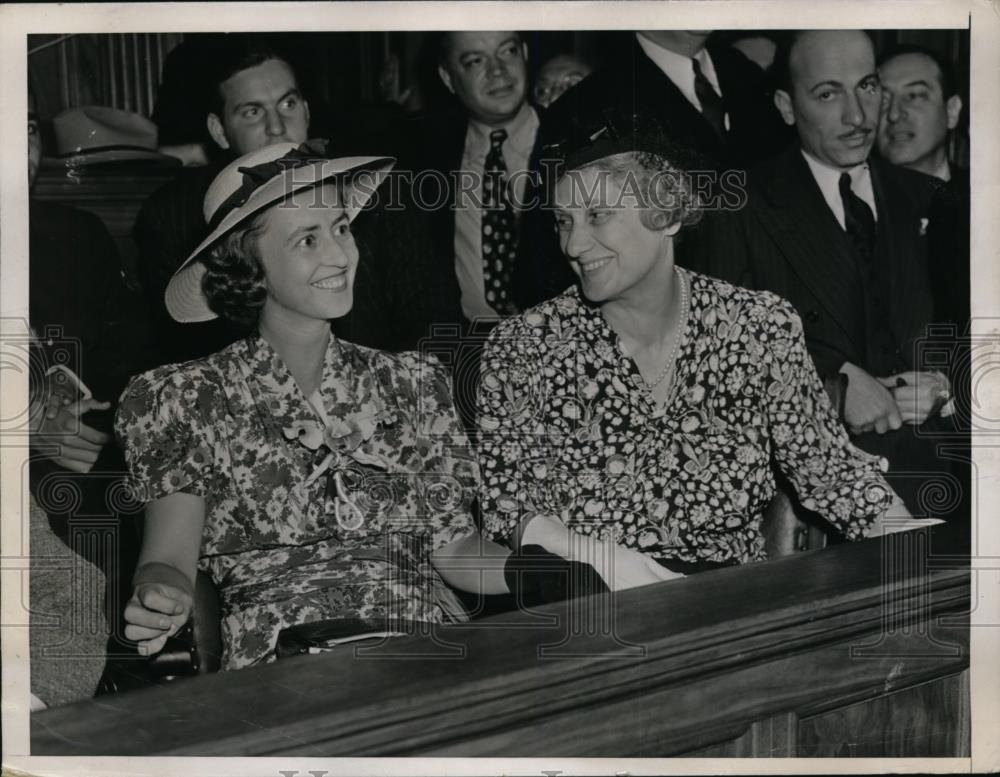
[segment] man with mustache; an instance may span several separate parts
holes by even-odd
[[[773,291],[793,303],[801,317],[810,354],[856,445],[889,461],[889,480],[915,516],[928,513],[917,497],[921,488],[931,477],[949,478],[947,465],[936,458],[931,431],[950,398],[950,383],[943,374],[921,368],[918,344],[934,314],[925,242],[928,207],[934,192],[933,179],[870,157],[878,125],[882,96],[872,42],[862,30],[795,31],[779,47],[775,61],[777,84],[774,101],[784,121],[795,128],[799,143],[749,171],[747,207],[717,220],[696,263],[698,269],[748,287]]]

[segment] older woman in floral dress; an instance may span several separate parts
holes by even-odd
[[[789,478],[805,507],[820,514],[853,541],[880,531],[888,517],[909,515],[882,476],[885,463],[852,447],[829,402],[805,346],[799,317],[790,304],[770,293],[751,291],[679,268],[673,261],[677,234],[700,218],[699,202],[671,144],[657,128],[634,116],[600,116],[554,150],[564,166],[555,186],[555,216],[561,247],[581,283],[495,328],[484,351],[479,401],[481,505],[487,535],[515,547],[528,541],[570,559],[595,560],[613,589],[648,583],[691,571],[764,559],[761,513],[775,494],[775,465]]]

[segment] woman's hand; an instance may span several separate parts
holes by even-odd
[[[167,638],[183,626],[191,614],[195,581],[205,510],[203,497],[177,491],[146,504],[143,542],[133,583],[133,594],[125,609],[126,637],[137,642],[140,654],[151,655],[161,650]]]
[[[607,570],[598,570],[612,591],[617,591],[651,584],[686,576],[681,573],[673,572],[660,565],[656,560],[646,554],[606,542],[602,542],[610,551],[611,568]]]
[[[178,587],[164,583],[146,582],[137,585],[124,612],[126,624],[125,637],[138,643],[138,652],[142,655],[153,655],[162,649],[168,637],[177,632],[189,619],[193,605],[193,598],[190,593]]]
[[[643,553],[622,547],[609,540],[600,540],[593,536],[580,534],[569,528],[553,515],[536,515],[527,520],[521,527],[520,544],[536,544],[566,559],[591,565],[601,576],[608,588],[615,591],[646,585],[685,576],[664,568],[651,557]]]

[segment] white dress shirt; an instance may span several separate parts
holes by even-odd
[[[512,202],[516,216],[527,189],[527,172],[539,124],[538,114],[526,103],[509,123],[500,127],[490,127],[470,119],[466,135],[461,170],[464,175],[481,185],[472,192],[459,181],[458,199],[455,217],[455,269],[461,293],[461,304],[464,315],[471,320],[480,317],[497,317],[497,313],[485,300],[482,250],[482,212],[480,206],[483,197],[481,184],[484,178],[486,157],[490,148],[490,132],[503,127],[508,134],[501,148],[509,180],[512,184]]]
[[[821,163],[804,150],[801,151],[818,186],[825,200],[842,228],[846,230],[844,208],[838,183],[843,172],[850,174],[852,191],[869,206],[876,221],[879,220],[872,183],[869,164],[863,163],[847,170],[833,168]]]
[[[653,42],[640,33],[635,33],[638,43],[648,57],[677,87],[688,101],[701,113],[702,107],[695,92],[695,76],[691,58],[669,50]],[[716,92],[722,97],[722,92],[714,65],[707,49],[702,48],[696,55],[701,71]],[[725,128],[729,129],[729,116],[727,111],[724,118]]]

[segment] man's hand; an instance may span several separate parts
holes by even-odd
[[[910,371],[878,380],[890,390],[904,423],[915,425],[920,425],[938,413],[950,397],[950,387],[947,378],[939,373]]]
[[[32,445],[39,447],[58,447],[58,453],[52,456],[51,460],[58,465],[73,472],[86,473],[91,470],[101,451],[110,440],[110,436],[83,423],[81,417],[91,410],[108,410],[111,403],[91,399],[71,400],[55,392],[50,392],[42,407],[36,407],[35,411],[40,418],[32,437]]]
[[[888,388],[861,368],[846,362],[840,370],[848,376],[848,386],[844,406],[844,421],[851,434],[858,434],[874,431],[880,434],[900,428],[903,422],[899,409]]]
[[[124,617],[127,624],[124,631],[125,637],[138,643],[138,652],[142,655],[152,655],[161,650],[168,637],[178,631],[188,621],[194,603],[191,594],[177,587],[162,583],[150,583],[138,584],[124,612]]]

